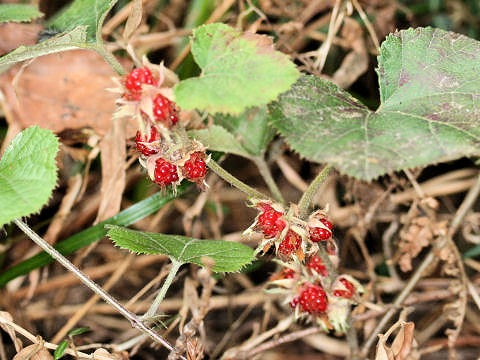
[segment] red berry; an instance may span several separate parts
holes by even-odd
[[[154,182],[160,185],[165,186],[169,185],[175,182],[179,179],[176,165],[172,164],[161,158],[156,160],[156,164],[154,172],[154,178],[155,178]]]
[[[291,230],[289,230],[286,235],[282,242],[280,243],[278,251],[282,254],[285,255],[289,255],[293,252],[299,249],[302,240],[300,235]]]
[[[141,132],[137,130],[135,141],[137,150],[143,154],[143,155],[148,156],[153,154],[157,154],[158,150],[150,147],[146,144],[144,143],[151,143],[160,140],[160,135],[156,129],[155,127],[151,126],[150,131],[150,135],[149,137],[147,133],[142,136]]]
[[[333,230],[333,226],[332,223],[325,219],[321,219],[320,221],[331,231]]]
[[[324,290],[321,286],[308,284],[302,291],[300,295],[299,303],[302,310],[311,314],[317,314],[321,313],[325,311],[327,307],[327,302],[328,302],[326,294]]]
[[[352,297],[353,296],[355,291],[354,286],[351,282],[346,279],[343,278],[339,280],[344,286],[347,289],[345,290],[341,289],[333,291],[333,295],[339,297],[343,297],[348,299]]]
[[[171,125],[175,125],[178,120],[174,103],[164,96],[158,93],[153,99],[153,113],[156,121],[159,121],[165,123],[169,126]]]
[[[283,213],[275,210],[270,205],[263,206],[264,210],[260,215],[257,222],[259,230],[263,232],[264,236],[267,238],[272,238],[276,236],[284,229],[286,225],[285,221],[281,219]]]
[[[281,277],[284,279],[293,279],[295,275],[295,271],[289,268],[284,268],[281,273]]]
[[[297,296],[293,298],[290,302],[290,304],[291,308],[295,308],[298,305],[299,301],[299,296]]]
[[[310,240],[314,242],[324,241],[328,239],[332,236],[332,230],[333,228],[332,223],[325,219],[320,220],[329,230],[319,227],[311,227],[309,231],[310,235]]]
[[[328,274],[328,272],[326,268],[323,264],[321,258],[317,256],[312,256],[307,264],[307,267],[315,271],[322,276],[327,276]]]
[[[141,68],[137,68],[132,70],[127,76],[125,82],[125,86],[130,93],[126,95],[131,100],[139,100],[141,93],[142,88],[142,84],[156,85],[157,83],[149,69],[145,67]]]
[[[184,174],[187,179],[192,181],[201,180],[205,177],[207,169],[206,170],[205,153],[200,151],[198,151],[191,154],[189,160],[186,161],[183,168]]]

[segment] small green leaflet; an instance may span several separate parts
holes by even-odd
[[[37,7],[32,5],[22,4],[0,4],[0,23],[9,22],[28,22],[44,15],[39,11]]]
[[[58,359],[62,358],[69,345],[69,341],[65,340],[63,340],[54,351],[54,360],[58,360]]]
[[[49,28],[63,32],[68,32],[79,26],[85,26],[86,28],[88,42],[95,42],[101,30],[105,17],[118,0],[75,0],[75,1],[56,14],[47,24]]]
[[[51,131],[34,126],[26,129],[17,135],[7,147],[3,156],[0,161],[0,226],[20,217],[28,216],[39,211],[48,200],[56,183],[57,175],[57,168],[55,160],[59,145],[56,137]]]
[[[216,23],[199,27],[195,30],[191,39],[192,53],[202,72],[199,77],[183,80],[174,88],[176,101],[181,108],[205,110],[214,113],[219,113],[239,114],[248,107],[263,105],[277,98],[280,93],[288,90],[300,75],[294,64],[290,61],[287,55],[274,50],[271,38],[264,35],[258,35],[247,32],[243,33],[224,24]]]
[[[244,266],[250,263],[254,260],[254,253],[252,249],[245,245],[238,243],[219,240],[203,240],[177,235],[170,235],[137,231],[117,226],[107,226],[108,230],[108,236],[112,239],[116,246],[138,253],[147,254],[164,254],[177,261],[183,263],[193,263],[202,266],[204,258],[209,258],[214,264],[213,271],[218,272],[231,272],[238,271]]]
[[[285,138],[291,148],[310,161],[330,163],[342,172],[364,180],[371,180],[381,175],[397,170],[407,169],[480,154],[480,42],[459,34],[431,28],[419,28],[397,32],[388,36],[381,46],[378,69],[381,100],[380,106],[375,113],[332,83],[314,76],[304,76],[286,93],[282,94],[278,101],[269,106],[272,123]]]

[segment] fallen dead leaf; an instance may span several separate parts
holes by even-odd
[[[113,85],[111,78],[116,75],[107,63],[95,52],[86,50],[75,50],[39,57],[27,66],[19,77],[16,88],[11,84],[19,68],[19,65],[4,74],[0,75],[0,86],[4,93],[7,101],[17,116],[19,124],[24,128],[35,125],[58,132],[70,129],[90,128],[100,135],[105,135],[110,127],[112,115],[115,109],[115,95],[104,90]],[[127,127],[127,136],[132,138],[135,134],[137,125],[133,120]]]
[[[24,359],[33,360],[53,360],[53,358],[49,351],[41,344],[39,343],[37,344],[33,344],[28,346],[24,348],[14,356],[13,360],[26,360]]]
[[[8,23],[2,23],[0,26],[0,54],[4,54],[13,50],[21,45],[31,45],[35,44],[38,38],[38,33],[42,30],[42,26],[37,24]]]

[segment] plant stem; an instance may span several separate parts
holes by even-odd
[[[245,193],[251,197],[262,199],[271,200],[268,196],[263,194],[244,183],[229,173],[225,170],[217,163],[212,159],[210,159],[207,165],[214,172],[220,177],[229,183],[233,186]]]
[[[328,165],[322,169],[322,170],[312,182],[307,189],[300,200],[298,204],[299,214],[302,219],[306,218],[308,214],[314,198],[320,186],[324,181],[332,168],[332,166]]]
[[[142,316],[142,320],[146,320],[154,317],[169,288],[173,281],[179,269],[183,263],[178,261],[174,259],[170,259],[172,260],[172,267],[160,290],[160,291],[152,304],[146,313]]]
[[[96,294],[113,307],[123,316],[130,321],[133,327],[135,327],[147,335],[155,341],[161,344],[171,351],[175,348],[168,342],[151,329],[144,325],[140,319],[134,314],[129,311],[124,307],[115,299],[76,267],[67,259],[48,243],[31,229],[28,225],[18,219],[14,220],[14,222],[18,227],[40,247],[67,269],[80,279],[80,280]],[[186,360],[183,356],[182,360]]]
[[[118,75],[125,75],[126,73],[125,69],[123,67],[118,61],[113,54],[108,51],[103,45],[104,44],[98,45],[100,44],[86,44],[80,47],[94,51],[96,52],[107,62]]]
[[[285,201],[275,181],[272,176],[271,172],[266,162],[263,157],[255,157],[251,158],[258,168],[260,173],[267,185],[270,191],[273,195],[277,201],[278,201],[285,206]]]

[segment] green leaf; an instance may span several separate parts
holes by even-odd
[[[198,140],[210,150],[217,151],[234,154],[244,157],[249,158],[250,154],[246,151],[237,139],[229,132],[224,128],[217,125],[212,125],[209,129],[194,130],[188,131],[188,135]]]
[[[93,42],[101,37],[100,33],[103,22],[107,14],[118,0],[76,0],[69,5],[50,20],[47,24],[49,28],[63,32],[68,32],[80,26],[86,26],[87,36],[87,42]]]
[[[366,180],[394,171],[480,154],[480,70],[480,42],[458,34],[432,28],[419,28],[397,32],[390,35],[381,47],[378,69],[381,99],[381,105],[374,113],[343,90],[328,81],[312,76],[304,76],[270,108],[273,124],[286,139],[290,147],[309,160],[330,163],[344,173]]]
[[[177,235],[169,235],[136,231],[116,226],[108,226],[108,235],[114,242],[119,247],[130,250],[137,253],[150,254],[164,254],[182,263],[193,263],[204,267],[204,258],[210,258],[214,263],[213,270],[216,272],[228,272],[237,271],[254,260],[254,253],[252,249],[245,245],[238,243],[219,240],[203,240]]]
[[[57,35],[37,44],[28,46],[21,46],[0,58],[0,73],[4,71],[16,63],[26,60],[41,56],[64,51],[76,49],[84,46],[86,39],[86,29],[84,26],[80,26],[70,32]]]
[[[39,11],[37,7],[32,5],[22,4],[0,4],[0,23],[7,22],[28,22],[39,17],[43,16],[43,13]]]
[[[69,345],[69,343],[67,340],[63,340],[54,351],[54,359],[57,360],[61,358],[65,353]]]
[[[48,200],[56,183],[57,175],[57,169],[55,158],[58,148],[58,140],[51,131],[34,126],[27,129],[18,134],[7,147],[3,156],[0,161],[0,226],[5,224],[17,218],[23,217],[39,211]]]
[[[68,332],[67,336],[73,336],[80,335],[87,332],[91,331],[92,330],[88,327],[79,327],[81,328],[76,328]]]
[[[263,107],[249,109],[238,116],[224,115],[219,114],[215,116],[215,123],[222,126],[235,136],[239,143],[240,142],[244,149],[248,151],[252,155],[257,156],[261,156],[275,135],[275,129],[270,125],[266,106],[261,106]]]
[[[55,245],[55,249],[65,256],[85,247],[103,238],[107,232],[105,225],[109,224],[127,226],[140,220],[157,211],[176,197],[172,190],[160,191],[146,199],[141,201],[122,211],[116,215],[94,226],[79,232]],[[31,271],[46,265],[54,261],[52,257],[45,252],[41,252],[3,272],[0,276],[0,286],[3,286],[13,279],[27,274]],[[177,189],[177,196],[184,194],[193,187],[192,183],[186,182],[180,185]]]
[[[184,109],[193,109],[206,110],[213,113],[217,112],[235,114],[240,113],[248,107],[267,104],[291,86],[299,76],[299,72],[286,55],[274,50],[271,39],[264,35],[258,35],[247,32],[243,33],[224,24],[217,23],[201,26],[195,30],[191,39],[192,53],[202,72],[199,77],[181,81],[174,89],[177,103]]]

